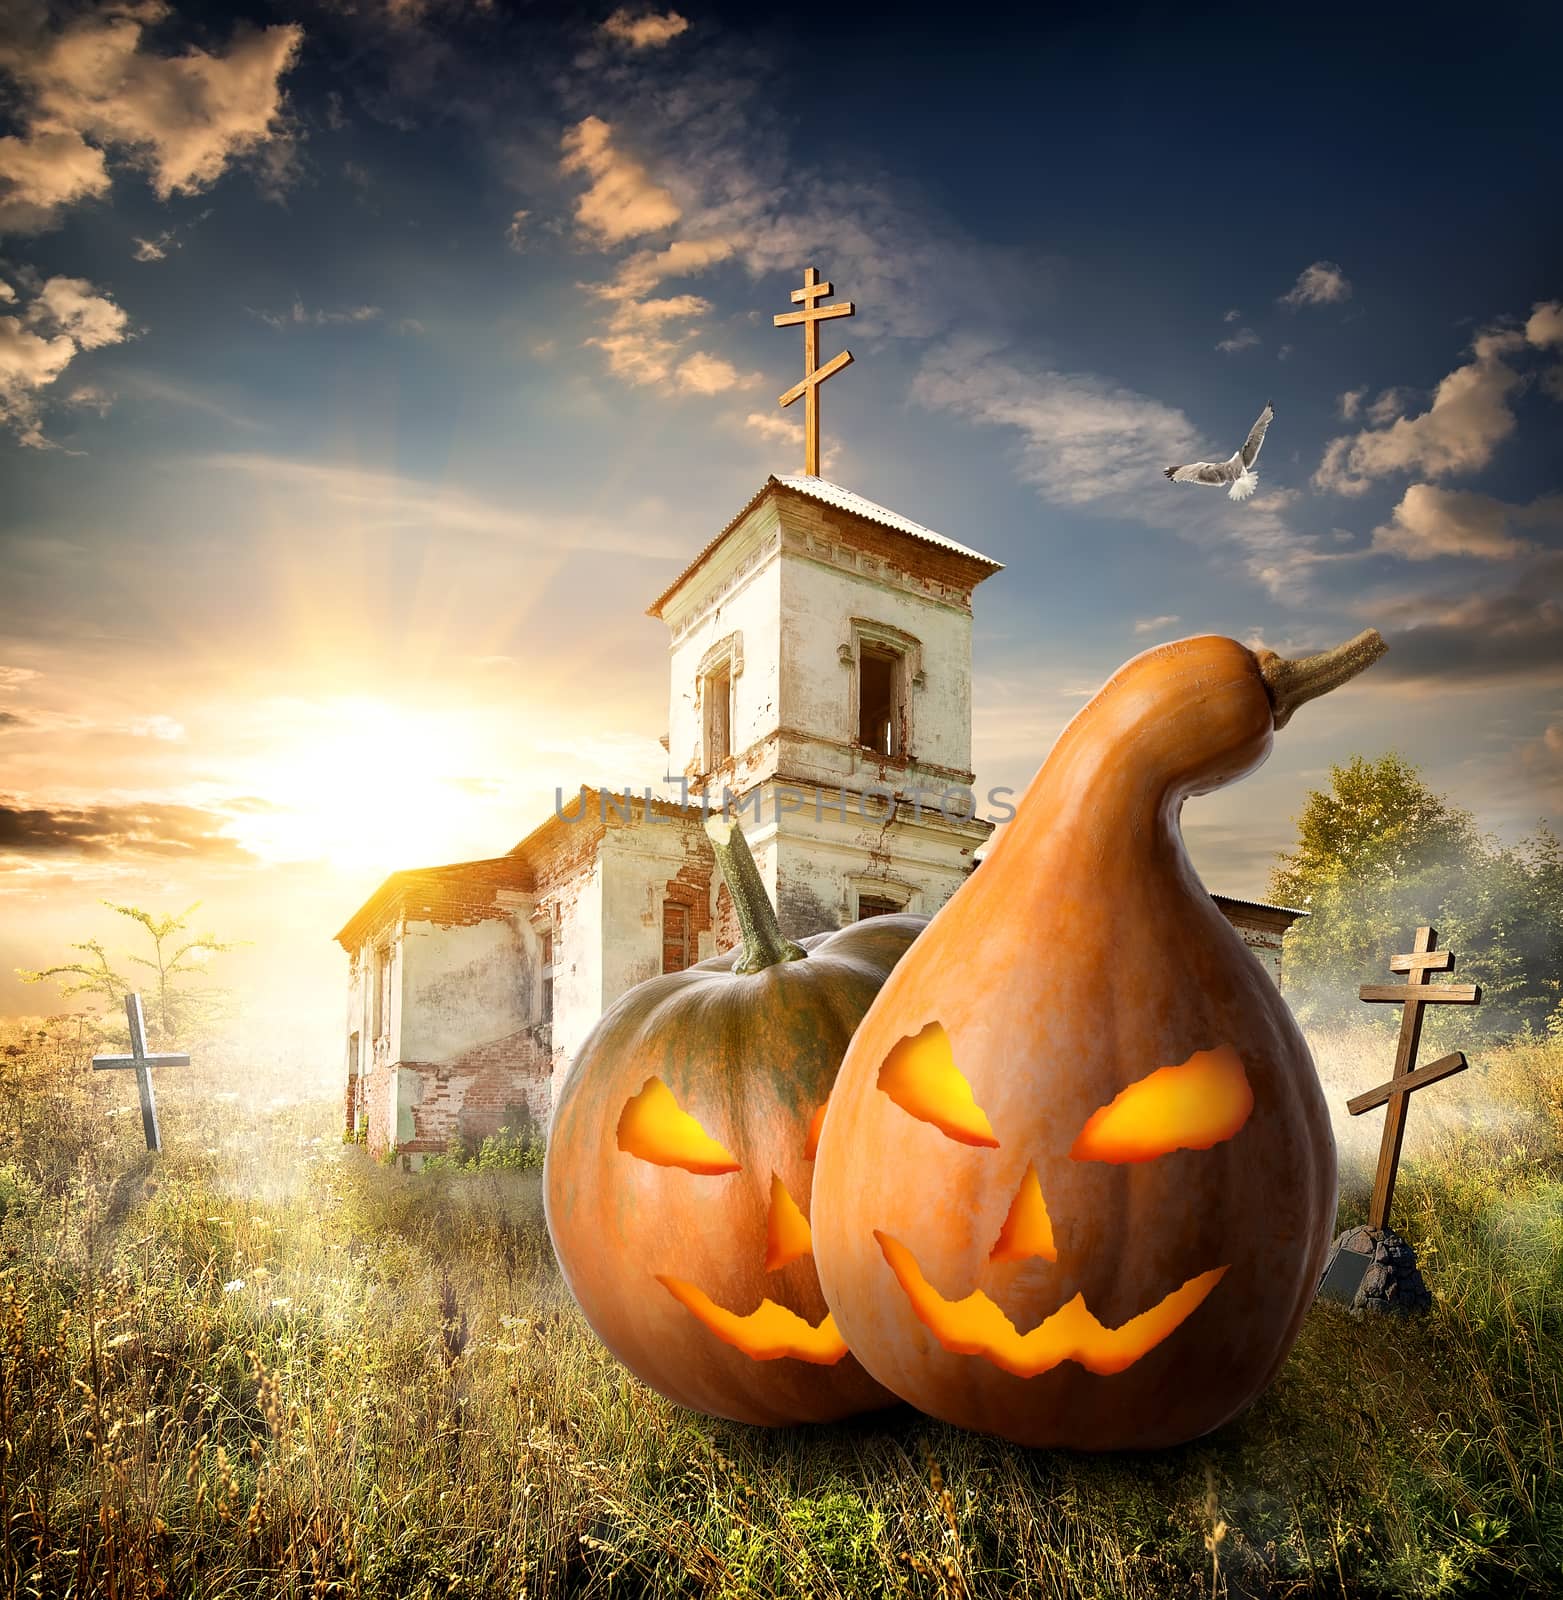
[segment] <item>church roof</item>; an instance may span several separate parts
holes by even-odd
[[[891,529],[924,544],[950,552],[982,567],[981,578],[1002,570],[1003,564],[823,477],[800,474],[777,476],[773,474],[749,501],[698,554],[652,604],[646,614],[659,618],[667,601],[672,597],[765,497],[778,490],[789,491]]]
[[[523,889],[529,886],[525,864],[510,856],[396,871],[389,875],[334,937],[351,954],[377,928],[404,907],[415,907],[435,920],[452,925],[477,920],[492,912],[499,889]]]
[[[1273,903],[1245,899],[1218,893],[1212,891],[1212,898],[1222,904],[1265,913],[1280,914],[1293,921],[1311,916],[1307,910]]]

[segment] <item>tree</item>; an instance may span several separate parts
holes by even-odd
[[[1359,884],[1396,881],[1413,874],[1457,865],[1475,853],[1479,843],[1473,816],[1430,791],[1417,768],[1392,751],[1372,762],[1358,754],[1345,766],[1332,766],[1330,791],[1312,790],[1297,821],[1299,833],[1297,848],[1281,857],[1269,880],[1271,897],[1284,904],[1308,910],[1312,899],[1346,877]]]
[[[1563,966],[1563,848],[1547,828],[1509,848],[1478,832],[1472,814],[1429,789],[1418,768],[1392,752],[1372,761],[1360,756],[1332,769],[1330,790],[1310,792],[1299,818],[1297,846],[1280,856],[1269,880],[1270,898],[1311,913],[1288,936],[1285,968],[1289,998],[1306,1021],[1362,1014],[1355,996],[1359,983],[1389,981],[1388,958],[1405,949],[1415,927],[1428,922],[1439,929],[1441,945],[1457,950],[1461,977],[1482,984],[1484,995],[1479,1013],[1429,1018],[1429,1043],[1453,1027],[1504,1035],[1543,1025],[1558,1004]]]
[[[207,974],[206,957],[234,949],[236,943],[222,942],[207,932],[189,937],[188,919],[200,903],[194,903],[178,914],[157,916],[138,907],[106,901],[102,904],[140,924],[152,940],[152,956],[128,954],[125,959],[156,974],[150,983],[139,983],[114,968],[100,940],[90,940],[70,945],[93,959],[36,970],[17,969],[24,982],[57,981],[63,997],[85,994],[101,997],[105,1011],[122,1010],[126,994],[143,989],[148,1030],[159,1043],[192,1039],[211,1027],[221,1007],[222,991],[191,986],[189,979]]]

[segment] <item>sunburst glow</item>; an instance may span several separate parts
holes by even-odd
[[[475,717],[421,710],[369,698],[348,698],[284,706],[274,747],[244,761],[234,778],[253,799],[248,809],[236,809],[226,832],[247,850],[270,861],[323,860],[340,867],[397,868],[496,852],[492,805],[502,785],[472,775],[494,773],[494,752]]]

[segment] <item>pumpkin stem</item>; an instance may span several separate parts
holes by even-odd
[[[736,820],[730,823],[720,816],[710,816],[705,824],[723,879],[727,884],[741,929],[743,951],[733,970],[745,974],[756,973],[772,966],[807,957],[807,950],[784,936],[743,832]]]
[[[1264,648],[1254,652],[1272,705],[1275,729],[1283,728],[1298,706],[1340,686],[1359,673],[1385,653],[1388,647],[1377,630],[1370,629],[1331,650],[1301,659],[1286,659]]]

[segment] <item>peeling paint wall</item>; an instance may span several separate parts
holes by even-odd
[[[780,616],[779,527],[775,503],[762,504],[713,557],[689,603],[670,615],[669,771],[692,778],[707,769],[704,746],[704,705],[700,668],[708,653],[736,634],[741,643],[742,665],[732,678],[733,704],[730,750],[737,754],[776,732],[781,714],[780,662],[776,644]]]
[[[404,1019],[399,1040],[398,1060],[445,1061],[489,1040],[508,1035],[535,1021],[536,940],[520,909],[506,915],[456,927],[408,919],[403,940],[402,1006]]]
[[[921,682],[907,685],[909,753],[913,779],[921,774],[929,784],[962,781],[971,769],[971,612],[899,581],[887,563],[862,554],[828,531],[787,539],[782,562],[780,637],[783,721],[789,740],[785,770],[825,781],[876,781],[882,768],[872,751],[851,752],[859,734],[855,719],[857,652],[854,618],[880,624],[917,640]],[[872,575],[860,563],[873,562]]]
[[[549,896],[540,896],[539,905],[549,904],[555,916],[556,935],[552,1045],[552,1076],[557,1086],[582,1043],[612,997],[604,991],[603,878],[600,861],[594,855]]]

